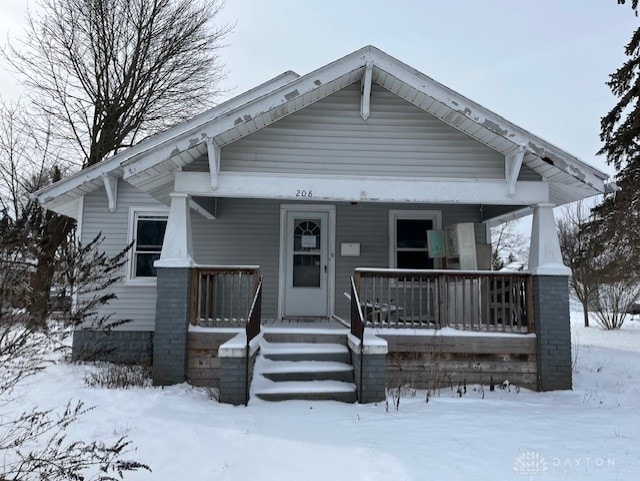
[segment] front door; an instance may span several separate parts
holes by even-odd
[[[329,309],[328,294],[329,264],[329,213],[321,211],[287,211],[286,216],[285,230],[284,301],[283,317],[327,317]]]

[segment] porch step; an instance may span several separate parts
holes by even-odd
[[[259,398],[268,401],[305,400],[331,400],[349,403],[354,403],[356,400],[356,392],[354,383],[334,381],[326,380],[328,381],[298,381],[276,382],[270,387],[266,387],[255,393]]]
[[[302,381],[325,380],[333,380],[345,382],[353,382],[353,368],[350,364],[335,362],[301,361],[296,362],[290,361],[271,361],[265,358],[265,363],[262,374],[265,378],[274,381]]]
[[[322,342],[315,343],[301,342],[270,342],[264,339],[261,343],[260,352],[256,361],[251,391],[258,398],[269,401],[300,400],[332,400],[352,403],[356,401],[356,389],[353,380],[353,368],[351,364],[349,351],[346,345],[340,343]]]
[[[279,328],[263,328],[263,338],[267,341],[271,343],[327,343],[347,345],[347,339],[348,329],[324,329],[292,328],[287,329]]]
[[[342,344],[326,343],[271,343],[263,341],[261,345],[261,354],[267,359],[279,361],[324,361],[331,362],[350,363],[350,353],[347,346]]]

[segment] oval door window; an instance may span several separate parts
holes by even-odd
[[[320,287],[321,265],[321,258],[320,241],[321,231],[319,219],[297,219],[295,225],[293,232],[294,236],[293,248],[293,287]]]

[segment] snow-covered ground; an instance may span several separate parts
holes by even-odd
[[[541,481],[566,479],[629,480],[640,477],[640,321],[628,321],[620,332],[606,332],[597,327],[584,329],[579,312],[571,315],[575,365],[573,391],[538,393],[514,388],[491,392],[485,387],[484,400],[478,386],[472,386],[461,399],[451,389],[444,389],[427,403],[423,391],[402,399],[398,412],[390,405],[352,405],[329,402],[293,402],[270,403],[253,399],[248,407],[233,407],[210,400],[206,390],[183,385],[164,388],[113,390],[86,387],[82,381],[86,373],[96,367],[62,364],[51,365],[46,371],[28,380],[21,408],[36,403],[42,408],[64,406],[69,399],[79,399],[96,407],[70,433],[112,439],[126,432],[137,448],[135,459],[149,464],[153,471],[128,474],[127,480],[247,480],[256,477],[262,481],[277,480],[484,480],[537,479]]]

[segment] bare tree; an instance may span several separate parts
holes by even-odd
[[[523,235],[518,233],[516,221],[509,221],[497,225],[491,228],[492,260],[492,266],[494,270],[499,270],[509,263],[518,260],[524,261],[526,257],[525,239]]]
[[[589,221],[590,209],[580,201],[563,209],[563,214],[558,223],[558,234],[563,261],[572,271],[570,282],[571,290],[582,306],[584,323],[585,327],[589,327],[589,309],[593,307],[593,300],[597,293],[598,281],[598,269],[596,255],[592,246],[592,240],[589,236],[589,232],[584,228]]]
[[[218,55],[225,35],[231,31],[231,25],[213,26],[224,2],[216,0],[38,0],[39,8],[28,14],[26,37],[14,41],[3,54],[21,78],[30,98],[29,131],[20,133],[30,141],[14,146],[27,148],[40,145],[40,152],[46,146],[48,160],[54,151],[55,162],[40,163],[39,169],[27,171],[34,176],[28,186],[20,185],[21,192],[31,192],[63,177],[66,171],[60,160],[78,167],[88,167],[162,129],[195,115],[214,103],[220,92],[218,82],[225,73]],[[32,235],[37,233],[33,258],[35,265],[31,311],[34,322],[43,322],[54,272],[54,257],[73,229],[74,221],[49,211],[43,212],[35,205],[26,203]],[[8,218],[15,219],[17,209],[6,209]],[[16,199],[16,192],[11,192],[8,198]],[[6,175],[10,177],[15,173],[9,169]]]
[[[573,293],[583,306],[584,326],[589,327],[589,312],[592,312],[600,326],[606,329],[621,328],[630,309],[640,296],[640,274],[631,267],[630,258],[634,256],[634,248],[624,243],[610,243],[603,239],[600,223],[593,220],[593,210],[579,202],[564,209],[564,214],[558,223],[560,245],[564,263],[572,269],[570,283]]]
[[[219,92],[219,81],[224,77],[224,69],[219,58],[223,38],[232,28],[228,25],[214,27],[213,22],[224,4],[217,0],[39,0],[39,9],[29,14],[25,39],[13,42],[5,53],[10,63],[20,74],[33,102],[48,120],[52,118],[59,127],[55,134],[64,145],[72,144],[78,149],[82,166],[89,166],[153,133],[195,115],[214,103]]]
[[[61,178],[64,166],[52,142],[52,125],[47,126],[40,132],[36,132],[24,106],[20,104],[10,105],[0,104],[0,223],[3,227],[0,233],[0,252],[4,261],[13,260],[13,270],[0,273],[4,285],[12,289],[22,289],[25,304],[29,306],[31,321],[42,325],[46,313],[54,267],[55,253],[68,236],[75,223],[71,219],[44,211],[28,197],[30,193]],[[28,274],[33,278],[25,291],[24,281]]]

